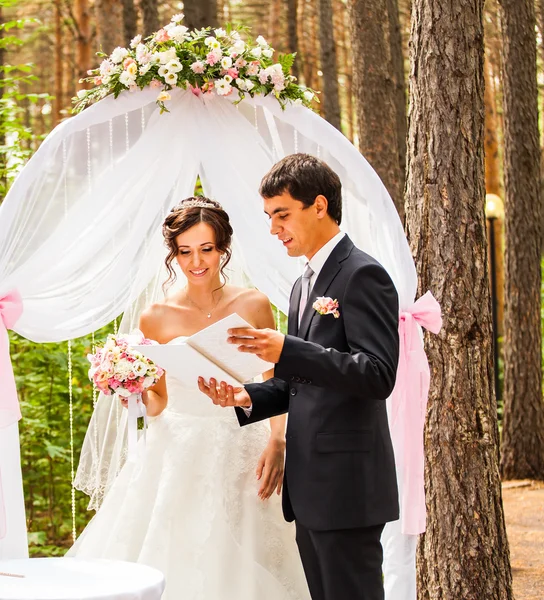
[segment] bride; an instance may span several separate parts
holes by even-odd
[[[105,498],[103,504],[67,555],[85,558],[108,558],[140,562],[158,568],[166,575],[166,589],[163,600],[308,600],[309,593],[296,547],[293,528],[283,520],[279,498],[283,476],[285,416],[275,417],[268,425],[240,428],[235,413],[210,404],[198,390],[196,373],[194,388],[187,388],[168,373],[143,395],[150,418],[145,455],[140,466],[126,463]],[[175,259],[187,279],[186,288],[142,312],[139,326],[144,335],[163,344],[176,344],[214,322],[235,312],[257,328],[275,327],[269,300],[258,291],[221,284],[223,271],[230,259],[232,230],[227,214],[217,202],[204,198],[188,198],[173,209],[164,222],[163,233],[169,251],[166,260],[170,283],[176,278],[172,264]]]

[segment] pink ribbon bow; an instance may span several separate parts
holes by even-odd
[[[396,383],[391,398],[391,432],[401,483],[401,529],[403,534],[417,535],[425,531],[426,510],[424,488],[424,457],[423,434],[430,381],[430,372],[419,325],[436,334],[441,330],[442,322],[440,306],[429,290],[413,304],[407,311],[401,312],[399,322],[400,352]]]
[[[12,328],[21,315],[23,310],[22,299],[18,291],[13,290],[0,297],[0,430],[16,422],[21,418],[21,414],[17,394],[15,380],[9,352],[9,339],[7,330]],[[1,472],[0,475],[0,540],[6,536],[6,523],[4,499],[2,489]]]

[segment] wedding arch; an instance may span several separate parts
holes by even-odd
[[[367,161],[341,133],[301,102],[278,102],[278,94],[243,94],[242,89],[223,96],[219,90],[172,87],[157,105],[157,88],[131,86],[116,97],[111,94],[61,124],[49,135],[21,173],[0,208],[0,498],[0,559],[26,554],[26,543],[17,422],[20,416],[10,362],[6,328],[37,342],[70,340],[101,328],[122,313],[136,317],[137,308],[161,294],[157,278],[165,253],[160,227],[167,212],[181,198],[191,196],[198,176],[206,195],[219,200],[231,217],[244,273],[282,311],[286,313],[290,291],[301,265],[289,258],[269,233],[258,190],[261,178],[279,158],[302,151],[320,157],[339,174],[343,188],[343,228],[357,245],[380,261],[395,282],[400,301],[401,356],[397,385],[388,405],[401,491],[401,522],[392,525],[391,539],[413,538],[425,528],[425,505],[423,485],[423,427],[429,375],[419,324],[436,330],[439,310],[430,293],[415,301],[418,278],[400,219],[385,187]],[[416,544],[397,543],[405,563],[412,564]]]

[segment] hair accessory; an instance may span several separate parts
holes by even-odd
[[[203,208],[223,210],[222,206],[218,203],[203,199],[190,199],[182,201],[177,205],[171,209],[171,212],[187,208],[196,208],[194,207]]]

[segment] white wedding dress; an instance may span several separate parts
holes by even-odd
[[[102,506],[70,550],[68,556],[118,559],[138,562],[158,568],[167,577],[163,600],[308,600],[309,594],[295,541],[294,525],[285,522],[282,515],[280,498],[275,494],[265,502],[259,500],[255,471],[258,459],[269,438],[268,423],[260,423],[243,428],[239,426],[234,410],[217,407],[197,389],[186,389],[179,381],[167,375],[168,407],[149,423],[145,453],[141,465],[126,463],[104,500]],[[177,338],[169,343],[175,343],[185,338]]]

